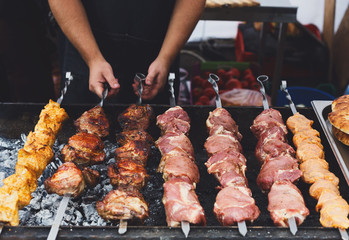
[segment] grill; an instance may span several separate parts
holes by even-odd
[[[261,212],[259,218],[252,224],[247,224],[248,230],[247,236],[243,237],[239,234],[237,226],[227,227],[220,226],[213,213],[213,207],[217,191],[218,183],[214,177],[208,174],[204,163],[208,158],[203,146],[208,136],[205,123],[209,113],[215,108],[207,106],[184,106],[191,119],[191,128],[189,136],[195,150],[197,163],[200,173],[200,181],[197,185],[196,192],[205,211],[208,226],[192,226],[188,239],[223,239],[227,238],[246,239],[266,238],[279,239],[332,239],[340,237],[338,230],[330,228],[323,228],[319,222],[319,214],[315,210],[316,201],[308,195],[309,186],[300,180],[297,185],[302,192],[306,205],[311,213],[299,228],[296,237],[292,235],[288,229],[274,226],[267,209],[267,196],[260,191],[256,183],[256,179],[260,169],[257,161],[254,156],[254,151],[257,141],[249,129],[254,119],[263,109],[258,107],[226,107],[239,126],[239,130],[243,136],[242,144],[247,162],[247,169],[246,176],[255,201]],[[143,225],[136,222],[128,224],[128,232],[124,235],[117,235],[118,223],[106,222],[97,215],[94,204],[112,189],[106,174],[106,166],[113,161],[113,150],[118,146],[115,139],[115,133],[121,130],[115,118],[129,105],[105,105],[104,109],[111,124],[110,136],[105,141],[107,156],[106,163],[93,167],[101,171],[102,181],[96,188],[86,191],[79,197],[70,201],[57,239],[112,239],[116,238],[125,239],[181,239],[185,238],[180,228],[167,228],[165,212],[161,202],[163,191],[162,185],[163,181],[161,174],[156,172],[161,156],[156,148],[152,148],[152,154],[148,161],[147,169],[150,179],[147,185],[142,191],[145,199],[148,203],[150,215]],[[44,105],[40,104],[20,104],[2,103],[0,107],[0,180],[13,173],[17,152],[23,145],[20,139],[21,133],[28,134],[34,127],[37,122],[39,114]],[[48,234],[61,198],[54,194],[48,195],[43,186],[43,181],[49,176],[53,174],[53,169],[48,166],[38,182],[38,187],[30,204],[20,211],[20,225],[16,227],[4,226],[0,239],[46,239]],[[330,169],[340,180],[340,191],[344,199],[349,200],[349,191],[348,186],[313,109],[309,108],[298,109],[301,114],[314,121],[313,127],[321,133],[321,140],[325,150],[326,158],[330,165]],[[85,111],[93,107],[92,105],[61,105],[67,112],[70,118],[64,125],[58,136],[58,140],[54,146],[56,153],[54,162],[58,162],[60,149],[76,131],[73,122]],[[154,121],[148,131],[155,140],[160,136],[160,131]],[[158,115],[166,111],[170,107],[161,105],[153,105],[154,113]],[[282,114],[284,121],[292,114],[289,108],[277,108]],[[289,134],[289,142],[292,143],[292,134]]]

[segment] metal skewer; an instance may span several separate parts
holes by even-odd
[[[346,230],[347,229],[343,229],[339,228],[338,229],[340,233],[341,237],[342,240],[348,240],[349,238],[348,234]]]
[[[176,106],[175,95],[174,91],[174,87],[172,86],[174,86],[175,74],[173,73],[169,73],[168,81],[170,88],[169,90],[171,95],[170,96],[169,100],[170,104],[171,108],[172,107]]]
[[[221,108],[222,106],[221,100],[219,94],[219,89],[217,83],[220,80],[218,76],[217,75],[210,73],[209,76],[208,81],[212,84],[213,88],[216,93],[216,108]],[[237,223],[239,232],[242,236],[245,236],[247,233],[247,228],[245,220]]]
[[[135,77],[135,81],[138,83],[137,90],[139,96],[138,103],[138,104],[142,104],[142,97],[141,97],[143,90],[143,82],[145,82],[146,76],[144,74],[140,73],[136,73]]]
[[[120,220],[118,232],[120,235],[125,234],[127,231],[127,220],[121,219]]]
[[[62,91],[61,92],[61,96],[57,99],[57,103],[60,104],[62,103],[63,99],[64,96],[67,91],[68,87],[73,79],[73,77],[71,73],[72,72],[66,72],[66,76],[67,80],[65,81],[65,85]]]
[[[269,105],[266,95],[264,84],[267,80],[268,82],[268,76],[264,75],[261,75],[257,77],[257,80],[261,87],[260,90],[261,95],[262,93],[263,99],[263,106],[264,110],[265,110],[269,109]]]
[[[181,228],[186,238],[188,237],[190,230],[190,223],[186,221],[181,221]]]
[[[108,94],[108,85],[106,84],[104,84],[104,91],[103,91],[101,100],[99,104],[99,106],[103,107],[104,101]]]
[[[288,222],[290,230],[290,232],[294,235],[296,234],[298,230],[297,225],[295,219],[295,217],[290,217],[292,218],[288,218]]]
[[[63,218],[65,211],[70,200],[70,196],[64,196],[60,203],[58,210],[53,223],[50,230],[47,240],[55,240],[57,236],[61,222]]]

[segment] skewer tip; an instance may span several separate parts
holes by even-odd
[[[240,221],[242,222],[238,222],[238,227],[239,233],[243,236],[245,236],[247,233],[247,229],[246,222],[244,221]]]
[[[339,228],[339,230],[341,237],[342,240],[348,240],[349,238],[348,234],[346,230],[347,229],[343,229]]]
[[[1,234],[1,233],[3,229],[3,225],[0,225],[0,236]]]
[[[121,235],[126,233],[127,231],[127,221],[122,219],[121,218],[119,225],[118,233]]]
[[[188,237],[190,230],[190,223],[186,221],[181,221],[181,228],[186,238]]]
[[[290,227],[290,232],[294,235],[296,234],[298,230],[296,222],[295,217],[292,217],[288,219],[289,229]]]

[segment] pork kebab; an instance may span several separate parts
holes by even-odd
[[[339,179],[329,169],[329,164],[325,159],[325,155],[323,146],[321,143],[320,133],[312,127],[314,121],[307,118],[303,115],[296,111],[294,106],[293,116],[289,117],[286,122],[288,128],[293,134],[293,142],[296,148],[296,156],[300,164],[300,169],[302,172],[302,178],[305,183],[310,184],[309,193],[313,198],[317,200],[316,211],[320,211],[320,222],[322,226],[338,228],[343,239],[349,239],[346,230],[349,226],[349,221],[348,217],[349,211],[349,206],[346,200],[341,195],[339,189]],[[284,83],[284,87],[283,88],[291,105],[294,105]]]
[[[117,119],[123,131],[116,134],[116,140],[121,146],[115,150],[115,163],[108,165],[108,176],[115,189],[109,192],[102,200],[97,202],[96,206],[98,214],[106,220],[120,220],[119,229],[121,235],[127,231],[127,221],[139,221],[143,223],[145,219],[149,217],[148,205],[140,191],[146,184],[149,177],[145,169],[151,150],[150,148],[153,143],[152,137],[146,132],[153,118],[153,110],[150,105],[139,105],[133,104],[120,114]]]
[[[302,224],[305,218],[309,215],[309,211],[305,204],[302,194],[295,184],[301,176],[301,171],[299,170],[297,161],[295,158],[295,150],[287,143],[287,128],[283,121],[281,114],[278,110],[271,108],[264,101],[264,110],[254,119],[251,130],[258,140],[255,150],[255,155],[261,165],[261,169],[256,181],[262,192],[268,193],[268,210],[275,225],[286,227],[288,226],[294,235],[297,231],[297,225]],[[259,78],[262,95],[264,88],[263,84]]]

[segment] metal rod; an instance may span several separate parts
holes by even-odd
[[[291,217],[288,219],[289,229],[290,227],[290,232],[294,235],[296,234],[298,230],[296,222],[295,217]]]
[[[105,86],[103,87],[105,87],[103,92],[102,95],[101,102],[100,100],[99,106],[103,107],[104,101],[108,94],[108,87],[106,83]]]
[[[1,234],[1,233],[3,229],[3,225],[0,225],[0,236]]]
[[[348,240],[349,238],[348,234],[346,230],[347,229],[343,229],[339,228],[338,230],[339,230],[341,237],[342,240]]]
[[[169,87],[170,94],[169,103],[170,101],[170,106],[172,107],[176,106],[175,95],[174,90],[174,86],[175,74],[173,73],[169,73],[168,81],[170,88]]]
[[[188,237],[190,230],[190,223],[186,221],[181,221],[181,228],[186,238]]]
[[[141,95],[142,97],[143,87],[143,83],[141,82],[145,81],[146,77],[144,74],[140,73],[136,73],[135,78],[136,83],[138,83],[137,90],[139,96],[138,103],[138,104],[142,104],[142,99]]]
[[[257,80],[261,87],[260,90],[261,95],[262,93],[263,99],[263,106],[264,110],[265,110],[269,109],[269,105],[266,95],[265,87],[264,86],[264,82],[265,84],[268,80],[268,76],[266,75],[261,75],[257,77]]]
[[[121,219],[119,225],[118,233],[121,235],[126,233],[127,231],[127,221],[123,219]]]
[[[286,95],[286,97],[289,101],[289,103],[292,113],[295,114],[297,113],[297,110],[295,104],[294,104],[290,95],[287,89],[287,83],[284,79],[281,83],[280,88],[280,90],[284,92]]]
[[[210,73],[212,74],[209,74],[209,76],[208,81],[212,84],[213,88],[216,93],[216,98],[215,103],[216,101],[216,106],[217,108],[221,108],[222,106],[221,100],[219,94],[219,89],[217,83],[220,80],[218,76],[214,74]]]
[[[57,99],[57,103],[60,104],[62,103],[63,99],[64,96],[67,91],[68,87],[73,79],[73,77],[71,73],[72,72],[66,72],[66,76],[67,80],[65,81],[65,85],[62,91],[61,92],[61,96]]]
[[[70,200],[70,196],[64,196],[60,203],[58,210],[53,223],[50,230],[47,240],[55,240],[57,236],[58,231],[66,209],[68,204]]]
[[[245,221],[242,221],[237,223],[238,224],[238,228],[239,232],[242,236],[245,236],[247,233],[247,228],[246,223]]]

